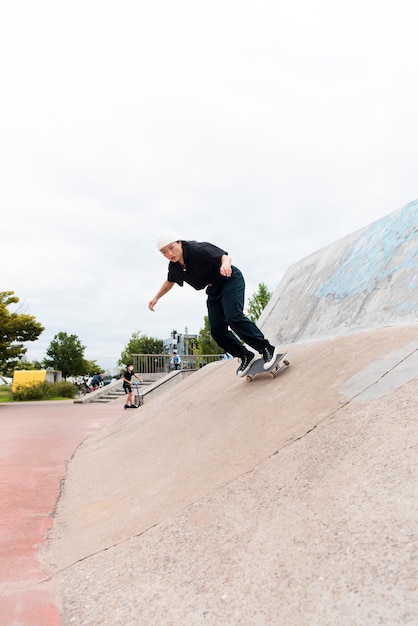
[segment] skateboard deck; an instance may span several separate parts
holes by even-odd
[[[264,361],[262,357],[255,359],[252,363],[249,369],[243,378],[246,378],[247,382],[251,382],[255,376],[259,373],[263,373],[268,374],[271,378],[275,378],[281,371],[290,365],[290,362],[284,358],[287,353],[283,353],[277,355],[275,362],[266,370],[264,370]]]

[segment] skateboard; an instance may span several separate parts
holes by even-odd
[[[266,370],[264,370],[264,361],[262,357],[255,359],[250,366],[250,367],[246,374],[243,378],[245,377],[248,382],[251,382],[255,376],[259,373],[264,373],[269,374],[270,378],[275,378],[281,371],[290,365],[290,362],[286,359],[284,359],[285,353],[281,354],[278,354],[274,363]]]

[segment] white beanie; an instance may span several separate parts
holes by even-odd
[[[160,250],[171,243],[175,242],[180,240],[180,238],[176,232],[169,229],[165,229],[160,231],[157,237],[156,243],[158,250]]]

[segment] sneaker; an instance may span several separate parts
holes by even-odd
[[[278,349],[273,346],[269,345],[263,349],[262,353],[264,361],[263,370],[267,370],[272,366],[273,366],[276,360],[276,359],[279,355]]]
[[[255,355],[253,352],[247,351],[244,356],[241,360],[241,363],[236,372],[239,377],[243,377],[247,372],[255,357]]]
[[[126,409],[130,408],[130,405],[126,404],[124,406],[125,410]]]

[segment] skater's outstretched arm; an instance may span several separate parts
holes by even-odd
[[[159,290],[155,296],[150,300],[148,304],[148,308],[152,311],[156,310],[154,308],[160,298],[169,292],[174,285],[176,283],[165,280],[164,282]]]

